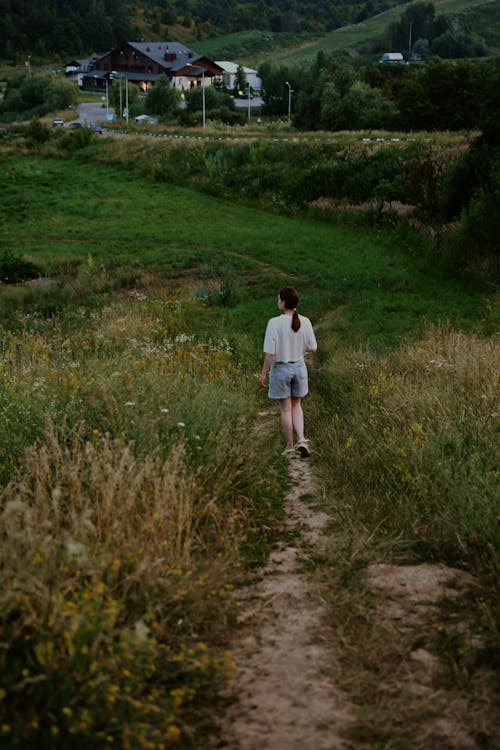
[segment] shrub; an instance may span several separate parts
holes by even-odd
[[[27,137],[35,144],[40,143],[44,143],[50,140],[52,134],[50,129],[47,125],[37,118],[34,118],[26,130]]]
[[[12,284],[21,282],[27,279],[37,278],[40,274],[40,269],[31,261],[26,260],[10,251],[5,251],[0,258],[0,283],[7,284]]]

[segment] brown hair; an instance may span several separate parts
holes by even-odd
[[[286,310],[293,310],[292,322],[291,327],[294,332],[298,331],[301,325],[299,316],[296,310],[299,300],[299,296],[297,291],[294,287],[286,286],[280,289],[279,296],[284,303]]]

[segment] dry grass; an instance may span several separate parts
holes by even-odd
[[[254,406],[239,375],[236,361],[228,341],[198,332],[199,304],[168,295],[127,294],[100,310],[72,309],[55,320],[20,315],[16,332],[4,332],[0,362],[0,379],[3,393],[0,456],[5,486],[0,496],[0,609],[1,653],[0,723],[4,748],[65,748],[74,743],[89,748],[115,743],[122,748],[196,747],[200,731],[206,731],[221,688],[232,671],[232,660],[224,646],[232,613],[227,594],[243,573],[244,559],[260,557],[275,534],[278,484],[270,460],[259,455],[248,427]]]

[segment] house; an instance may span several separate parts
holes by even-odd
[[[382,55],[379,61],[381,63],[403,63],[404,59],[403,54],[398,52],[387,52]]]
[[[83,80],[86,74],[90,72],[95,62],[98,58],[94,56],[83,59],[75,59],[70,61],[64,68],[66,77],[75,82],[80,88],[83,84]]]
[[[237,71],[240,66],[236,63],[228,61],[216,61],[216,63],[223,71],[221,78],[227,89],[231,89],[235,88]],[[258,75],[257,71],[249,67],[241,66],[246,82],[251,88],[253,90],[260,90],[262,86],[261,78]]]
[[[109,79],[114,72],[119,73],[131,83],[135,84],[144,92],[151,88],[162,76],[167,76],[174,87],[181,90],[210,84],[214,76],[221,76],[223,72],[219,65],[207,57],[199,54],[180,43],[170,41],[166,42],[128,42],[108,52],[95,60],[91,70],[86,76],[96,79]]]

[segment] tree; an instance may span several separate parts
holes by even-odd
[[[483,81],[484,69],[482,65],[477,65],[465,60],[457,62],[449,62],[437,59],[419,70],[413,69],[410,75],[406,76],[398,93],[397,101],[399,108],[402,128],[411,129],[438,129],[457,130],[477,127],[484,89]]]
[[[108,90],[109,102],[119,117],[123,112],[125,110],[127,97],[126,88],[128,86],[128,93],[129,115],[131,114],[131,110],[137,109],[137,104],[139,100],[139,91],[136,85],[130,83],[123,78],[114,78]]]
[[[178,91],[172,87],[166,76],[160,78],[153,88],[148,91],[145,104],[145,109],[148,114],[155,115],[163,118],[174,114],[178,111],[180,104],[180,95]]]
[[[69,80],[60,76],[56,76],[49,82],[47,94],[51,110],[64,109],[70,106],[77,104],[78,100],[78,90],[75,84]]]
[[[205,88],[205,106],[207,111],[211,109],[222,108],[229,108],[231,111],[235,109],[234,101],[232,96],[226,93],[219,91],[211,85]],[[203,105],[203,94],[202,87],[199,86],[186,92],[186,106],[187,110],[193,112],[202,111]]]
[[[420,39],[432,39],[433,35],[433,27],[435,15],[435,9],[433,3],[429,2],[416,2],[409,6],[402,15],[399,21],[389,26],[387,33],[392,48],[396,50],[409,50],[413,43]]]
[[[235,77],[234,89],[233,91],[235,97],[242,94],[246,92],[247,87],[247,83],[244,71],[242,66],[238,64]]]
[[[331,130],[380,128],[391,126],[396,109],[394,104],[383,96],[380,90],[373,88],[366,83],[355,79],[350,86],[346,87],[346,77],[342,75],[342,86],[338,86],[335,81],[335,77],[325,85],[321,101],[321,127]]]
[[[386,98],[380,90],[373,88],[361,81],[356,81],[344,97],[342,102],[345,120],[349,129],[380,129],[390,127],[393,123],[396,113],[396,105]]]
[[[468,33],[461,31],[455,33],[449,30],[432,41],[431,48],[432,53],[443,58],[453,59],[471,57],[480,57],[487,55],[487,48],[483,43],[475,39]]]

